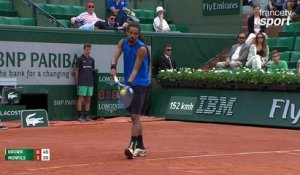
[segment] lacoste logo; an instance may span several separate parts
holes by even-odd
[[[44,117],[38,118],[36,118],[32,117],[36,115],[36,113],[35,113],[31,114],[29,114],[26,118],[26,123],[28,127],[31,123],[32,126],[34,126],[39,123],[44,123],[43,118]]]
[[[10,92],[9,94],[8,92],[8,99],[13,99],[18,97],[18,94],[14,94],[14,92]]]

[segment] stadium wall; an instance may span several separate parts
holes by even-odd
[[[236,34],[240,32],[242,22],[241,18],[242,10],[242,0],[189,0],[183,1],[185,0],[166,0],[166,11],[167,19],[173,21],[173,23],[178,24],[187,25],[189,32],[200,33],[219,33]],[[224,8],[226,10],[218,9],[207,9],[207,4],[211,5],[215,4],[221,5],[220,8]],[[227,10],[224,4],[235,4],[234,9],[229,9],[229,6]]]
[[[299,93],[295,92],[260,91],[227,90],[215,89],[178,88],[160,88],[156,81],[156,87],[152,102],[150,115],[163,116],[171,120],[194,121],[220,123],[252,125],[291,128],[300,129],[300,106]]]

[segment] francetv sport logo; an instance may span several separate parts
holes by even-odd
[[[270,26],[283,26],[284,24],[289,25],[290,25],[291,17],[293,12],[289,11],[285,9],[285,10],[280,11],[276,10],[271,11],[265,10],[261,10],[260,12],[260,16],[263,16],[267,18],[261,18],[260,21],[260,25],[264,25],[268,28]]]

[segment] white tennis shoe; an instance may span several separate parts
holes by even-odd
[[[136,148],[133,152],[133,156],[135,157],[139,156],[142,157],[146,156],[146,149],[144,149]]]
[[[133,159],[134,155],[132,154],[134,153],[133,149],[129,147],[130,148],[126,148],[124,151],[124,153],[128,160],[129,159]]]

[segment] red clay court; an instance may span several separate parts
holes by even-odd
[[[18,124],[10,122],[3,123],[10,126],[9,130],[0,130],[0,175],[29,175],[36,174],[47,175],[70,174],[75,175],[79,174],[94,175],[105,174],[122,175],[126,174],[133,175],[182,175],[186,174],[205,175],[298,175],[300,171],[300,142],[298,130],[281,129],[214,124],[171,121],[165,121],[157,118],[143,117],[145,143],[148,153],[147,157],[139,157],[132,160],[127,160],[122,153],[129,141],[131,123],[128,118],[122,117],[86,123],[72,122],[52,122],[49,128],[17,128]],[[4,161],[4,148],[51,148],[51,160],[47,162],[31,161]]]

